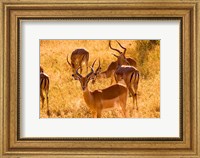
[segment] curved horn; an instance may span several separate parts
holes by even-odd
[[[116,57],[117,58],[119,57],[117,55],[112,53],[112,55]]]
[[[94,71],[93,67],[90,66],[91,70],[91,72],[86,76],[88,77],[94,73]]]
[[[96,70],[96,73],[100,68],[101,70],[100,63],[100,57],[99,59],[99,64]]]
[[[124,53],[123,51],[124,55],[126,51],[126,48],[121,45],[118,41],[116,41],[123,50],[124,48]]]
[[[100,57],[99,59],[99,64],[97,69],[101,68],[100,67]]]
[[[96,58],[92,65],[92,69],[93,68],[95,63],[97,59]]]
[[[111,45],[111,41],[109,39],[109,45],[110,49],[117,51],[120,55],[122,52],[121,52],[117,49],[113,48]]]
[[[77,76],[80,78],[82,78],[82,77],[78,72],[78,70],[81,68],[79,67],[76,71]]]
[[[68,54],[66,60],[67,58],[67,62],[70,66],[71,68],[72,66],[68,59]]]

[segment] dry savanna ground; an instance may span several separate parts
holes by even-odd
[[[50,80],[49,101],[49,117],[46,112],[47,110],[46,100],[43,109],[40,102],[40,118],[92,118],[92,113],[84,101],[82,89],[79,81],[73,79],[71,75],[72,75],[71,67],[67,64],[66,59],[68,53],[69,57],[73,51],[78,48],[85,48],[89,53],[89,65],[91,65],[95,59],[100,59],[101,63],[102,71],[106,70],[111,61],[116,61],[116,58],[110,53],[117,53],[109,48],[108,44],[108,40],[40,40],[40,64],[44,69],[45,73],[49,76]],[[127,48],[126,57],[134,58],[137,62],[137,68],[140,72],[140,79],[138,89],[138,109],[137,111],[133,104],[132,97],[127,97],[127,108],[129,111],[129,116],[133,118],[160,118],[160,41],[150,40],[118,40],[123,46]],[[94,85],[89,83],[90,90],[102,89],[110,86],[110,78],[106,79],[98,79]],[[106,110],[102,112],[102,118],[115,118],[122,117],[121,111],[117,109]],[[112,42],[112,46],[118,49],[121,49],[113,39]],[[87,72],[83,71],[83,76],[85,76]],[[95,69],[98,65],[96,62]]]

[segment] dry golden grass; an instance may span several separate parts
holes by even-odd
[[[44,69],[45,73],[49,74],[50,82],[49,100],[50,116],[52,118],[90,118],[92,117],[91,113],[84,100],[82,95],[83,95],[82,89],[79,81],[75,81],[71,76],[72,72],[70,66],[67,64],[66,59],[67,54],[71,54],[71,52],[78,48],[85,48],[90,54],[89,65],[96,59],[100,58],[101,61],[102,71],[106,70],[107,67],[111,61],[115,61],[117,59],[110,53],[116,53],[109,49],[108,40],[40,40],[40,64]],[[155,48],[147,51],[148,59],[143,64],[138,63],[138,69],[141,75],[139,83],[138,92],[138,104],[139,110],[133,109],[132,97],[128,97],[127,103],[127,107],[130,111],[130,117],[137,118],[160,118],[160,46],[156,44]],[[136,48],[137,44],[136,41],[130,40],[120,40],[120,43],[127,48],[126,56],[131,57],[138,61],[140,53]],[[110,86],[110,79],[99,79],[93,86],[90,82],[88,87],[92,90],[105,88]],[[116,109],[112,110],[102,112],[102,118],[113,118],[122,117],[121,112]],[[40,105],[40,118],[47,118],[48,116],[46,113],[46,100],[45,105],[43,109]],[[113,41],[113,46],[119,48],[117,44]],[[148,74],[149,77],[143,77]],[[83,76],[86,74],[83,72]]]

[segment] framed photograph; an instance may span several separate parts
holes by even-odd
[[[45,1],[35,2],[31,0],[19,1],[1,1],[1,29],[2,33],[0,45],[2,49],[0,58],[1,64],[0,86],[1,104],[0,109],[1,157],[117,157],[178,157],[182,156],[199,157],[199,82],[199,25],[199,1],[134,1],[98,1],[94,0],[86,1]]]

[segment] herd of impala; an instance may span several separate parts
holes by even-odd
[[[117,107],[121,110],[124,117],[127,117],[126,106],[128,91],[133,99],[133,104],[135,103],[136,108],[138,111],[137,98],[137,92],[139,80],[139,72],[136,67],[137,67],[135,59],[130,58],[126,58],[125,53],[126,55],[126,48],[121,45],[118,41],[116,41],[123,50],[123,52],[111,46],[111,41],[109,41],[109,48],[119,53],[117,54],[119,55],[113,54],[118,60],[111,62],[107,69],[102,72],[101,70],[100,59],[99,64],[96,70],[93,69],[96,59],[90,67],[90,72],[85,77],[81,76],[84,64],[88,73],[89,52],[84,49],[77,49],[72,52],[71,57],[71,61],[70,63],[67,54],[67,62],[72,70],[72,77],[80,82],[83,91],[83,95],[85,102],[92,112],[94,118],[101,118],[102,109],[103,110]],[[43,67],[40,67],[40,95],[42,102],[42,109],[44,105],[45,96],[46,96],[47,106],[47,114],[49,114],[48,98],[49,88],[49,79],[48,75],[44,73]],[[111,86],[104,89],[98,89],[94,91],[90,91],[88,87],[89,80],[93,83],[100,78],[111,78]],[[120,81],[124,81],[125,85],[120,83]],[[113,82],[115,79],[116,83],[114,85]],[[80,74],[79,72],[80,69]]]

